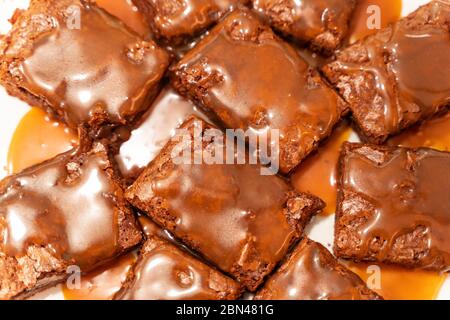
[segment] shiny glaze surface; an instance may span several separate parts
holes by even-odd
[[[191,51],[185,55],[175,69],[176,76],[175,86],[180,92],[188,94],[218,115],[228,128],[249,129],[253,134],[264,136],[271,129],[280,129],[280,162],[283,173],[289,172],[312,150],[317,142],[330,134],[333,126],[339,119],[341,114],[337,95],[318,78],[313,76],[308,64],[296,53],[294,48],[277,38],[270,29],[262,25],[256,17],[248,11],[238,10],[231,14],[215,28]],[[194,76],[199,80],[196,85],[188,80]]]
[[[33,23],[42,24],[41,31],[26,52],[24,60],[10,67],[20,78],[20,87],[37,97],[41,97],[52,107],[59,117],[63,119],[72,127],[84,122],[90,122],[97,118],[110,123],[124,123],[131,119],[138,113],[146,109],[148,100],[153,94],[167,66],[167,55],[152,42],[144,42],[119,21],[95,6],[80,5],[80,29],[74,29],[64,17],[65,9],[61,3],[59,11],[49,14],[30,11]],[[7,48],[6,55],[12,56],[22,49],[19,42]],[[50,13],[54,9],[47,9]],[[76,0],[69,3],[78,3]]]
[[[99,262],[112,257],[118,251],[118,225],[115,198],[117,188],[110,180],[104,171],[107,159],[105,154],[100,153],[87,156],[81,165],[71,160],[74,155],[72,151],[44,163],[28,169],[19,174],[5,179],[0,186],[0,214],[2,242],[1,247],[4,254],[12,256],[20,256],[26,253],[29,246],[41,246],[51,248],[57,257],[73,262],[80,266],[82,270],[92,268]]]
[[[342,161],[343,172],[341,179],[344,196],[342,207],[348,215],[352,210],[359,213],[366,208],[363,223],[358,223],[355,231],[360,241],[355,253],[355,258],[364,259],[369,252],[377,261],[416,264],[413,266],[446,271],[450,263],[449,229],[450,221],[450,182],[448,178],[450,171],[450,154],[429,149],[420,149],[388,148],[387,154],[362,145],[346,155]],[[352,197],[346,198],[351,193],[355,193],[364,199],[365,207],[358,210],[358,201]]]
[[[198,260],[167,242],[150,238],[149,242],[145,245],[140,257],[133,269],[134,276],[131,282],[120,296],[120,299],[129,300],[209,300],[223,298],[228,294],[233,291],[235,296],[239,296],[239,290],[237,284],[232,281]]]
[[[70,150],[78,144],[78,138],[74,132],[67,128],[64,124],[51,120],[45,112],[37,108],[32,108],[21,120],[18,125],[11,140],[8,152],[7,163],[9,174],[17,173],[31,166],[52,158],[52,157]]]
[[[142,117],[139,124],[131,133],[130,139],[121,145],[119,154],[116,158],[121,172],[125,177],[137,177],[142,170],[152,161],[169,139],[175,135],[176,128],[178,128],[189,115],[203,116],[193,103],[177,94],[171,87],[167,86],[162,91],[151,107]]]
[[[300,192],[308,192],[318,196],[328,204],[323,211],[324,214],[331,214],[335,213],[336,207],[337,180],[338,178],[337,165],[340,152],[340,148],[343,142],[348,140],[352,132],[347,122],[343,122],[333,133],[329,140],[318,149],[316,153],[310,155],[293,173],[290,178],[291,183],[296,190]]]
[[[379,29],[369,29],[367,21],[373,14],[373,12],[368,10],[370,6],[375,5],[380,8],[381,16],[381,23],[380,28],[386,28],[389,24],[397,22],[401,17],[403,0],[358,0],[356,6],[355,11],[352,16],[348,38],[348,42],[353,43],[369,35],[376,33]]]
[[[266,283],[258,295],[256,299],[284,300],[358,300],[372,298],[377,296],[369,291],[365,286],[364,282],[357,276],[338,263],[328,250],[318,243],[308,240],[303,240],[294,251],[289,258],[280,268]]]
[[[427,147],[437,149],[443,151],[450,151],[450,114],[443,115],[444,116],[427,121],[396,136],[389,140],[387,144],[394,146],[401,146],[414,148],[423,147]]]
[[[363,127],[363,132],[370,131],[369,135],[383,133],[392,134],[434,114],[449,104],[450,98],[450,44],[450,31],[444,26],[450,22],[450,3],[446,2],[434,1],[414,14],[387,28],[357,44],[349,50],[354,50],[354,54],[343,52],[353,62],[344,62],[340,60],[331,64],[338,69],[354,78],[354,88],[348,88],[343,84],[338,85],[345,98],[349,100]],[[370,97],[370,91],[365,95],[362,88],[357,87],[357,76],[366,78],[369,83],[360,86],[372,86],[376,88],[375,94]],[[359,103],[363,103],[367,99],[374,107],[364,106],[367,110],[367,114],[358,115]],[[352,101],[355,97],[361,100]],[[377,124],[373,128],[372,121]]]
[[[174,39],[186,36],[192,36],[208,27],[215,22],[223,15],[227,12],[232,10],[241,4],[244,4],[250,0],[132,0],[148,14],[148,18],[150,23],[154,28],[158,36],[168,39]]]

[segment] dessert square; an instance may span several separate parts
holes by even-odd
[[[127,199],[136,207],[148,215],[157,223],[171,232],[188,246],[225,272],[231,275],[250,291],[254,291],[300,237],[306,224],[310,221],[311,217],[324,207],[323,201],[312,195],[295,192],[285,180],[276,176],[263,176],[259,165],[243,164],[221,164],[206,162],[185,164],[175,160],[174,155],[188,150],[195,154],[202,154],[204,159],[211,159],[219,152],[215,145],[220,137],[210,134],[214,127],[195,117],[187,120],[182,126],[190,135],[190,141],[178,138],[172,139],[126,192]],[[203,142],[198,142],[199,136]],[[223,144],[227,145],[225,137]]]
[[[250,0],[149,0],[132,0],[147,19],[156,37],[174,44],[180,44],[202,32],[220,19],[223,15],[241,5],[247,4]]]
[[[338,205],[336,218],[334,251],[337,257],[361,261],[372,261],[396,264],[411,268],[418,268],[448,272],[450,264],[450,185],[450,153],[425,148],[415,149],[346,143],[343,148],[339,165]]]
[[[359,276],[349,270],[337,261],[327,249],[320,244],[305,238],[291,254],[281,266],[268,280],[257,294],[254,300],[377,300],[382,298],[379,295],[369,289]]]
[[[340,46],[345,38],[349,28],[350,20],[356,4],[356,0],[303,0],[299,1],[293,0],[252,0],[254,9],[269,21],[272,26],[284,34],[309,45],[312,49],[326,54],[330,54]]]
[[[116,257],[140,243],[142,235],[132,211],[124,197],[122,189],[115,178],[107,150],[102,144],[96,143],[91,151],[85,151],[81,148],[58,156],[48,161],[25,170],[18,174],[5,178],[0,184],[0,299],[24,298],[43,288],[63,281],[76,271],[88,272]]]
[[[269,27],[260,22],[255,14],[247,10],[236,10],[226,17],[192,50],[185,55],[177,65],[172,68],[173,86],[183,95],[188,96],[210,113],[214,113],[223,123],[225,127],[244,130],[249,136],[264,137],[271,134],[272,130],[278,130],[280,138],[279,145],[280,168],[282,173],[288,173],[293,169],[311,152],[316,149],[320,141],[328,137],[346,109],[344,102],[298,54],[295,49],[276,36]]]
[[[390,136],[434,115],[448,110],[450,102],[450,32],[448,27],[450,22],[450,1],[432,1],[407,17],[392,25],[336,54],[337,59],[324,67],[324,73],[340,92],[349,104],[355,121],[364,140],[373,143],[382,143]]]
[[[74,129],[81,124],[88,124],[94,129],[107,124],[120,125],[129,123],[146,110],[159,89],[158,85],[169,63],[167,53],[150,41],[145,41],[129,29],[119,20],[96,6],[92,1],[82,0],[31,0],[30,7],[25,11],[19,11],[14,15],[12,31],[0,41],[0,83],[7,89],[8,93],[21,99],[33,106],[41,107],[59,120],[63,121]]]
[[[239,284],[235,281],[197,259],[165,240],[154,236],[149,238],[141,249],[138,260],[129,273],[124,285],[115,298],[117,300],[234,300],[239,298],[242,292]]]

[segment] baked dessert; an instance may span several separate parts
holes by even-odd
[[[214,127],[193,116],[180,127],[190,134],[191,141],[173,138],[126,192],[126,197],[133,205],[147,214],[156,222],[171,232],[188,246],[221,269],[235,278],[248,290],[254,291],[300,237],[306,224],[310,221],[311,217],[324,207],[324,203],[315,196],[295,192],[287,182],[276,176],[261,176],[261,168],[257,165],[246,164],[238,165],[208,163],[186,164],[175,161],[174,155],[188,150],[195,154],[202,152],[204,159],[214,156],[219,138],[210,134]],[[195,142],[200,137],[204,143]],[[194,141],[194,134],[198,135]]]
[[[181,96],[169,86],[165,86],[148,110],[140,119],[131,132],[130,138],[125,142],[121,144],[116,160],[121,173],[127,180],[133,182],[147,165],[151,162],[169,140],[175,133],[176,128],[178,128],[188,116],[193,115],[207,119],[196,106],[189,100]]]
[[[21,11],[13,17],[13,28],[0,44],[0,82],[10,94],[24,100],[33,106],[41,107],[59,120],[66,122],[70,127],[75,128],[81,124],[88,124],[94,129],[107,125],[128,124],[145,111],[159,90],[159,82],[163,76],[168,65],[168,54],[150,41],[145,41],[131,31],[119,20],[96,6],[91,0],[32,0],[27,11]]]
[[[349,28],[350,20],[356,4],[356,0],[303,0],[299,1],[293,0],[252,0],[254,9],[270,22],[272,26],[284,34],[291,37],[296,40],[306,44],[315,51],[329,55],[341,45],[347,34]]]
[[[306,238],[305,237],[276,272],[268,280],[257,294],[254,300],[380,300],[380,296],[368,288],[360,278],[337,261],[327,249],[320,244]]]
[[[141,231],[133,214],[114,175],[106,147],[96,142],[91,150],[87,151],[82,148],[68,152],[0,181],[0,299],[14,299],[27,297],[46,287],[62,281],[71,275],[74,266],[82,272],[88,272],[118,256],[139,244],[142,238]]]
[[[238,283],[180,249],[167,241],[152,235],[145,243],[140,252],[138,260],[129,273],[126,281],[122,288],[114,298],[118,300],[233,300],[239,298],[242,291]]]
[[[145,16],[148,21],[155,36],[160,39],[171,44],[180,44],[197,35],[218,21],[223,15],[239,6],[250,2],[250,0],[150,0],[132,0],[133,2]]]
[[[328,87],[315,70],[311,69],[305,61],[297,54],[296,50],[276,36],[271,29],[260,22],[256,15],[248,10],[235,10],[222,21],[172,68],[173,85],[181,94],[189,97],[208,112],[218,117],[227,128],[244,130],[248,135],[262,139],[271,134],[271,130],[279,130],[280,139],[279,146],[281,173],[288,173],[293,169],[311,152],[316,149],[320,141],[328,137],[346,109],[345,104],[332,89]]]
[[[373,143],[382,143],[391,135],[441,112],[447,111],[450,104],[450,36],[449,26],[450,22],[450,0],[431,1],[431,2],[394,24],[336,54],[336,60],[323,68],[324,73],[335,86],[350,105],[353,117],[364,140]]]
[[[346,143],[343,147],[339,167],[338,205],[336,218],[334,251],[337,257],[361,261],[373,261],[396,264],[411,268],[419,268],[442,271],[448,271],[450,264],[450,193],[450,153],[423,148],[415,149]]]

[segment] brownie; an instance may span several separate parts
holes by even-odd
[[[66,122],[70,127],[75,128],[81,124],[88,124],[94,129],[106,124],[119,125],[130,123],[146,109],[159,90],[158,85],[168,65],[168,54],[150,41],[144,41],[117,19],[88,0],[31,0],[29,9],[14,16],[12,30],[0,44],[0,82],[11,95],[18,97],[34,106],[41,107],[59,120]]]
[[[242,291],[240,285],[235,281],[216,270],[193,257],[183,250],[178,248],[167,241],[157,237],[152,236],[146,242],[142,248],[137,262],[130,271],[124,285],[115,298],[118,300],[231,300],[239,298]]]
[[[337,257],[361,261],[372,261],[396,264],[411,268],[419,268],[431,270],[448,271],[450,264],[450,153],[423,148],[417,149],[346,143],[343,147],[339,167],[338,205],[336,218],[334,251]]]
[[[188,39],[191,39],[215,23],[226,13],[239,6],[250,2],[250,0],[186,0],[182,1],[178,0],[132,0],[133,2],[144,15],[148,21],[152,29],[152,33],[158,38],[172,44],[179,44],[184,42]]]
[[[357,43],[336,54],[336,60],[322,68],[325,74],[341,93],[350,105],[353,116],[364,141],[378,144],[383,142],[391,135],[398,133],[404,129],[441,112],[447,111],[450,104],[450,0],[432,1],[400,21]]]
[[[284,34],[293,38],[301,43],[308,44],[314,51],[318,51],[326,54],[330,54],[340,46],[348,33],[351,18],[356,4],[356,0],[304,0],[300,1],[292,0],[252,0],[254,9],[270,22],[272,26]]]
[[[368,288],[364,282],[355,274],[339,263],[327,249],[320,244],[305,238],[286,260],[273,276],[272,275],[255,297],[255,300],[378,300],[383,298]]]
[[[177,136],[170,141],[144,171],[136,181],[126,192],[127,199],[136,207],[146,213],[156,222],[171,232],[188,246],[225,272],[231,275],[250,291],[254,291],[300,237],[305,226],[314,214],[324,207],[324,202],[312,195],[295,192],[285,180],[276,176],[261,175],[261,166],[248,164],[208,164],[204,161],[193,164],[186,164],[175,161],[174,154],[188,150],[195,154],[202,153],[204,158],[212,158],[214,153],[219,152],[215,146],[220,143],[219,137],[210,134],[214,127],[193,116],[180,127],[191,135],[191,141],[180,140]],[[204,143],[192,142],[194,136]],[[224,154],[231,150],[224,150]]]
[[[27,297],[39,290],[64,280],[70,275],[70,266],[78,266],[82,272],[88,272],[107,262],[140,243],[142,236],[136,220],[115,177],[106,147],[96,142],[91,150],[86,151],[82,148],[65,153],[41,164],[29,168],[18,174],[5,178],[0,185],[0,299],[14,299]]]
[[[129,139],[121,145],[116,159],[121,174],[129,181],[133,182],[147,165],[153,160],[167,142],[175,133],[176,128],[178,128],[189,115],[196,115],[200,117],[205,117],[191,101],[181,96],[173,90],[170,86],[166,86],[155,100],[150,108],[141,118],[137,124],[131,131],[131,135]]]
[[[226,17],[192,50],[172,69],[174,87],[183,95],[190,97],[207,111],[220,119],[225,127],[244,130],[247,134],[262,139],[274,130],[279,130],[280,139],[279,146],[281,173],[288,173],[293,169],[311,152],[316,149],[320,141],[329,136],[334,126],[340,119],[346,108],[344,103],[333,90],[328,87],[315,70],[311,69],[308,65],[297,53],[295,49],[276,36],[270,28],[261,23],[256,15],[248,10],[235,10]]]

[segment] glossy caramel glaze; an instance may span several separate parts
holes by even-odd
[[[335,251],[339,257],[351,258],[359,261],[364,260],[393,263],[405,266],[444,271],[449,269],[450,261],[449,232],[450,219],[448,215],[450,208],[450,182],[448,178],[450,171],[450,154],[430,149],[413,149],[390,147],[380,147],[356,144],[345,144],[340,165],[341,173],[339,191],[340,202],[338,209],[336,224]]]
[[[280,130],[280,164],[282,173],[287,173],[297,166],[303,158],[316,148],[319,142],[330,134],[333,127],[340,119],[344,106],[334,91],[327,87],[321,79],[296,52],[294,48],[276,37],[272,31],[261,23],[254,14],[246,10],[238,10],[230,14],[173,68],[174,76],[174,86],[181,94],[189,96],[217,115],[228,128],[239,128],[250,131],[252,135],[264,137],[270,133],[270,129]]]
[[[66,283],[63,287],[63,292],[65,300],[111,300],[120,290],[127,278],[128,273],[135,262],[137,257],[135,252],[131,252],[118,258],[112,262],[93,271],[81,277],[80,287],[71,289]]]
[[[156,36],[174,43],[178,43],[197,34],[210,26],[226,13],[241,5],[249,2],[251,0],[132,0],[147,18]]]
[[[348,140],[352,132],[345,120],[333,133],[329,140],[317,150],[317,152],[309,156],[293,173],[290,178],[291,183],[296,190],[300,192],[308,192],[316,195],[323,199],[327,205],[323,211],[324,214],[331,214],[335,213],[336,207],[337,179],[338,179],[337,166],[341,146],[343,142]]]
[[[450,114],[446,114],[445,116],[439,117],[425,122],[406,131],[399,135],[394,137],[388,141],[388,144],[394,146],[401,146],[414,148],[423,147],[427,147],[437,149],[443,151],[450,151]]]
[[[339,263],[331,254],[327,249],[318,243],[305,239],[298,246],[283,265],[269,279],[255,297],[256,300],[357,300],[380,299],[379,296],[366,287],[365,283],[356,275]]]
[[[129,27],[141,36],[141,37],[146,38],[150,36],[150,30],[146,20],[141,12],[139,12],[138,8],[134,6],[131,0],[95,0],[96,4],[111,14],[117,17]]]
[[[379,31],[379,29],[372,27],[369,30],[368,21],[374,14],[373,10],[369,10],[371,6],[375,5],[379,7],[381,15],[380,20],[381,24],[380,27],[384,28],[391,24],[396,22],[400,19],[402,11],[403,0],[358,0],[356,6],[356,7],[351,19],[349,35],[347,41],[352,44],[359,40],[360,40]]]
[[[450,20],[450,1],[433,1],[397,23],[337,54],[337,61],[325,66],[325,72],[329,78],[340,90],[344,97],[350,104],[355,118],[362,132],[368,140],[375,142],[383,142],[387,137],[437,113],[449,106],[450,99],[450,34],[448,27]]]
[[[221,274],[217,271],[196,259],[180,249],[166,241],[155,237],[150,237],[142,249],[138,261],[129,275],[128,281],[116,298],[124,300],[205,300],[228,299],[236,299],[240,296],[241,290],[239,285],[234,281]]]
[[[204,117],[193,103],[177,94],[169,85],[160,94],[148,111],[144,114],[136,128],[132,130],[130,139],[121,145],[119,154],[116,158],[118,165],[123,176],[127,178],[136,178],[142,171],[156,156],[171,137],[175,135],[176,128],[178,128],[189,115],[195,115]]]
[[[0,216],[4,224],[2,231],[3,236],[2,253],[11,256],[25,255],[29,246],[41,246],[51,248],[56,256],[78,264],[84,269],[91,268],[101,261],[112,257],[118,250],[118,240],[119,228],[117,217],[119,208],[117,203],[121,190],[108,176],[105,171],[111,168],[105,153],[101,152],[77,159],[74,151],[70,151],[44,163],[30,168],[16,175],[9,177],[2,181],[0,196]],[[83,202],[83,206],[78,205]]]
[[[63,0],[56,3],[32,1],[30,8],[16,19],[13,29],[6,39],[4,51],[1,57],[1,78],[9,92],[55,114],[72,128],[82,123],[88,123],[95,127],[105,123],[125,124],[148,107],[148,103],[154,96],[168,63],[167,54],[152,42],[144,41],[124,26],[121,22],[93,4],[86,1],[70,0]],[[68,18],[67,7],[80,9],[80,25],[72,25],[73,21]]]
[[[302,42],[311,43],[314,49],[330,53],[338,47],[344,39],[347,33],[355,4],[355,0],[257,0],[253,0],[253,7],[264,17],[268,18],[270,23],[277,29],[286,34]]]
[[[11,140],[8,152],[7,163],[8,170],[10,174],[17,173],[31,166],[52,158],[59,154],[63,153],[70,150],[78,144],[78,137],[69,129],[62,124],[51,120],[45,112],[38,108],[32,108],[21,120],[17,126]]]
[[[161,153],[147,168],[127,192],[127,198],[136,206],[151,216],[155,221],[164,226],[190,247],[198,252],[225,271],[232,274],[252,291],[283,257],[291,245],[300,235],[305,225],[312,215],[322,208],[323,203],[315,197],[294,192],[284,180],[274,176],[262,176],[259,167],[254,165],[186,164],[173,164],[171,157],[172,150],[178,145],[175,139],[164,148]],[[187,121],[183,127],[195,131],[200,125],[205,130],[208,126],[199,119]],[[214,149],[205,144],[204,157],[210,156]],[[200,151],[201,146],[196,145],[194,149]]]

